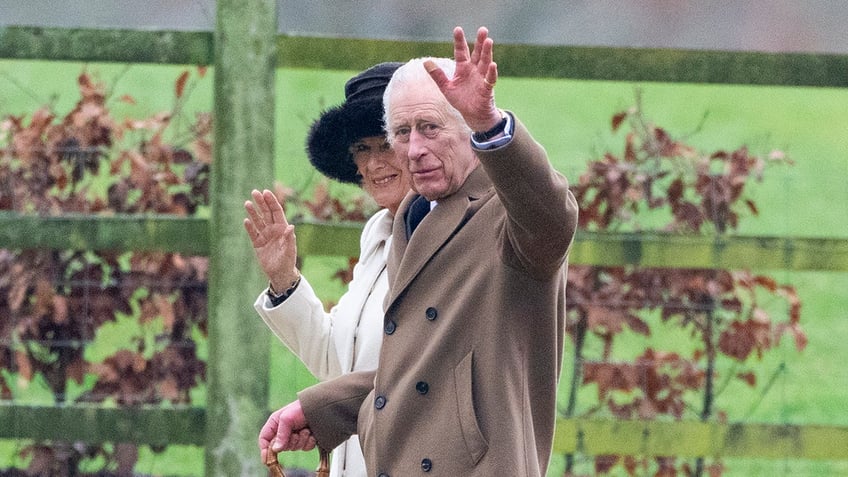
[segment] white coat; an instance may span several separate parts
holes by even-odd
[[[376,213],[366,224],[360,238],[360,258],[353,271],[353,277],[348,289],[329,313],[325,312],[322,303],[305,277],[290,297],[277,307],[273,307],[264,290],[255,301],[254,307],[270,329],[305,365],[316,378],[322,381],[354,371],[374,370],[377,366],[382,337],[383,315],[383,301],[388,289],[386,263],[392,225],[392,216],[384,209]],[[331,477],[365,477],[366,471],[358,436],[353,436],[332,451]]]

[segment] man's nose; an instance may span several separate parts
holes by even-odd
[[[426,144],[427,138],[421,133],[414,128],[410,133],[408,155],[410,159],[416,159],[420,157],[424,154],[426,148]]]

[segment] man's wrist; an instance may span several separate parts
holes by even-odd
[[[471,137],[471,144],[474,149],[481,150],[489,150],[501,147],[509,143],[512,139],[515,127],[515,123],[514,119],[510,113],[504,112],[503,120],[496,126],[500,128],[499,132],[494,128],[484,133],[490,138],[482,140],[483,135],[479,133],[474,133]]]
[[[497,137],[503,134],[508,121],[506,115],[503,115],[498,123],[494,126],[486,131],[478,132],[480,131],[475,131],[472,136],[475,142],[482,143],[488,141]]]

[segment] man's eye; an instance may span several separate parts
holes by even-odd
[[[425,136],[429,138],[433,138],[440,132],[441,128],[440,126],[434,123],[424,123],[420,128],[421,133]]]
[[[394,134],[395,140],[402,142],[408,142],[410,134],[410,128],[406,127],[402,127],[395,130]]]

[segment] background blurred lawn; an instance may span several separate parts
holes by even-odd
[[[609,133],[610,116],[634,104],[636,87],[641,89],[645,116],[677,137],[688,134],[687,141],[701,151],[732,150],[746,144],[757,155],[781,148],[796,164],[767,168],[764,182],[751,189],[762,215],[741,220],[740,235],[848,237],[848,96],[846,89],[615,82],[504,78],[498,84],[497,99],[499,106],[513,110],[547,149],[555,166],[575,182],[588,161],[608,151],[618,154],[623,150],[623,135]],[[803,302],[802,323],[809,338],[808,349],[798,354],[788,339],[762,363],[761,380],[783,366],[771,391],[755,406],[758,397],[744,389],[730,389],[715,405],[728,410],[731,421],[848,425],[848,351],[843,342],[848,333],[848,273],[757,270],[796,287]],[[56,62],[0,61],[0,114],[27,114],[48,102],[62,116],[77,102],[76,77],[84,68],[105,81],[112,91],[110,103],[117,118],[140,118],[174,108],[174,81],[185,68],[176,66],[99,64],[90,65]],[[277,179],[306,194],[320,177],[310,166],[302,149],[307,128],[322,109],[342,102],[344,81],[355,72],[280,69],[277,76]],[[271,408],[292,401],[296,391],[314,382],[302,365],[269,335],[272,346]],[[814,463],[738,461],[724,475],[848,475],[848,463]],[[202,473],[202,450],[175,446],[164,454],[144,453],[138,472],[194,476]],[[347,262],[344,257],[306,257],[305,272],[322,298],[333,303],[345,289],[330,276]],[[212,71],[201,79],[192,74],[194,83],[177,121],[188,121],[196,111],[212,111]],[[634,348],[668,345],[675,333],[659,333],[650,339],[632,343]],[[0,444],[0,467],[12,456],[16,443]],[[331,183],[331,191],[342,196],[359,193],[357,188]],[[295,465],[314,467],[315,455],[286,458]],[[134,106],[116,100],[125,93],[136,99]],[[239,319],[258,319],[249,307]],[[551,476],[556,474],[560,459],[555,457]]]

